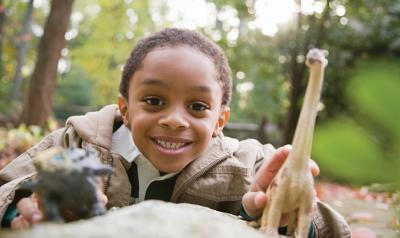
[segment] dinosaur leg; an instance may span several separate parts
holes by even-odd
[[[268,221],[268,217],[270,206],[270,205],[268,202],[267,204],[264,208],[263,213],[261,217],[259,222],[260,224],[260,230],[264,231],[265,233],[267,230]]]
[[[260,230],[266,233],[268,232],[268,231],[269,223],[269,215],[271,211],[272,207],[271,204],[276,194],[276,190],[277,186],[276,180],[273,180],[270,186],[267,190],[266,192],[266,196],[270,199],[267,203],[263,210],[262,216],[261,217],[259,221],[260,225]],[[270,234],[272,232],[270,231],[269,231]]]
[[[267,229],[267,233],[272,235],[276,235],[278,234],[278,230],[281,220],[282,216],[283,202],[284,201],[283,196],[279,196],[283,194],[283,193],[281,189],[277,189],[276,192],[275,196],[270,202],[270,207],[268,213]]]
[[[309,229],[310,229],[311,217],[310,215],[311,209],[309,200],[303,198],[303,199],[300,205],[298,216],[298,220],[297,231],[295,237],[298,238],[306,238],[308,237]]]
[[[297,226],[297,219],[298,209],[295,209],[297,210],[291,212],[288,214],[287,215],[288,218],[287,223],[287,230],[286,234],[289,235],[293,235]]]

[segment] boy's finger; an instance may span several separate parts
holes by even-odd
[[[311,172],[314,177],[319,175],[320,171],[319,167],[315,161],[311,159],[310,160],[310,166]]]
[[[267,199],[265,193],[261,192],[248,192],[243,196],[242,200],[242,204],[244,209],[247,214],[248,215],[254,217],[258,217],[261,213],[267,202]]]
[[[22,198],[17,204],[17,208],[22,217],[24,217],[28,222],[35,223],[39,222],[41,219],[42,218],[41,213],[36,202],[30,198]]]
[[[260,168],[257,173],[255,177],[255,180],[252,187],[251,186],[251,191],[255,192],[257,191],[261,191],[265,192],[272,180],[283,164],[286,159],[292,148],[292,146],[290,145],[285,145],[285,146],[278,148],[272,155],[270,160],[265,162]]]
[[[108,202],[108,198],[102,191],[98,189],[97,192],[97,196],[101,204],[103,204],[105,206]]]
[[[11,221],[11,229],[25,229],[30,228],[30,224],[29,223],[24,217],[20,215],[21,216],[19,216],[15,218]]]

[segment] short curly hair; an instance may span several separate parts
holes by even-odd
[[[129,83],[135,72],[141,68],[144,59],[148,53],[157,48],[161,48],[171,46],[178,46],[182,45],[191,47],[201,52],[211,59],[214,63],[217,75],[217,79],[221,84],[223,92],[222,101],[222,105],[229,105],[231,99],[232,89],[231,69],[230,68],[226,57],[220,47],[210,40],[198,33],[190,30],[173,28],[168,28],[152,34],[138,41],[138,42],[132,51],[124,66],[119,88],[121,95],[128,99],[128,93]]]

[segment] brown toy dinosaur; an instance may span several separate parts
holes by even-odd
[[[306,64],[310,69],[310,74],[303,104],[292,144],[293,148],[288,157],[269,187],[266,192],[268,202],[264,210],[260,221],[262,230],[269,234],[277,236],[277,231],[283,214],[288,214],[288,234],[294,233],[295,237],[307,238],[310,226],[312,206],[315,199],[314,184],[313,177],[310,171],[309,162],[311,151],[313,134],[319,103],[324,73],[324,69],[327,64],[324,54],[320,49],[311,49],[306,56]]]

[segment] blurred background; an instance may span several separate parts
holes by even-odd
[[[302,102],[308,75],[304,62],[306,52],[315,46],[327,50],[329,63],[326,73],[314,139],[312,157],[319,164],[321,171],[316,188],[318,196],[339,210],[351,224],[354,237],[400,237],[400,195],[399,191],[400,171],[400,0],[204,0],[0,0],[0,169],[39,140],[50,131],[62,126],[67,117],[98,109],[107,104],[116,103],[121,70],[131,50],[139,38],[166,27],[180,27],[200,31],[221,46],[228,58],[233,72],[233,98],[230,122],[224,130],[224,134],[243,139],[250,137],[278,146],[291,142]]]
[[[0,149],[3,157],[14,157],[38,140],[50,130],[62,125],[67,117],[99,109],[104,105],[116,102],[121,71],[130,51],[141,37],[165,27],[181,27],[200,31],[221,46],[229,59],[233,74],[234,89],[230,122],[225,129],[225,134],[243,139],[249,137],[277,146],[290,143],[299,113],[309,72],[304,65],[304,56],[309,48],[316,47],[325,49],[330,53],[314,140],[312,157],[321,166],[321,178],[357,185],[400,182],[400,0],[232,0],[228,1],[188,0],[87,0],[83,1],[63,0],[0,0]]]

